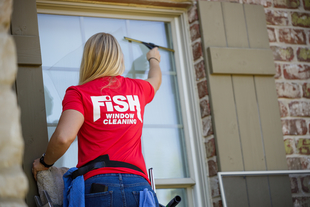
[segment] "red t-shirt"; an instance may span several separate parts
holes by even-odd
[[[147,175],[145,163],[142,153],[141,139],[143,122],[144,108],[147,103],[151,102],[154,96],[154,90],[152,86],[149,82],[143,80],[126,78],[119,76],[114,77],[109,77],[99,78],[81,85],[69,87],[66,92],[63,102],[63,111],[70,109],[76,110],[80,112],[84,115],[84,122],[78,133],[78,168],[101,155],[108,154],[111,160],[127,162],[136,166],[143,170],[144,174],[138,171],[127,168],[118,168],[106,167],[90,171],[83,176],[85,180],[95,175],[109,173],[125,173],[134,174],[142,176],[149,181]],[[111,86],[105,87],[110,81]]]

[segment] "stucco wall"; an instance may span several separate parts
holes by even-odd
[[[12,37],[8,33],[10,26],[10,18],[12,10],[12,0],[4,0],[0,2],[0,207],[17,207],[26,206],[24,198],[28,188],[28,183],[21,167],[23,152],[23,146],[24,146],[21,134],[20,119],[20,112],[17,105],[16,95],[11,88],[15,80],[17,69],[17,62],[14,42]]]
[[[246,4],[259,4],[265,6],[266,20],[270,44],[272,50],[274,55],[276,73],[275,78],[276,85],[282,122],[283,139],[287,157],[288,170],[297,170],[310,169],[310,50],[309,46],[310,42],[310,0],[228,0],[227,2]],[[192,41],[193,58],[195,62],[195,67],[197,86],[200,100],[201,115],[204,134],[203,135],[207,153],[206,157],[209,170],[209,178],[214,206],[222,206],[218,184],[217,173],[217,165],[215,145],[211,123],[211,118],[209,104],[209,99],[206,81],[205,69],[201,46],[201,39],[197,9],[197,2],[188,11],[189,24]],[[293,176],[291,179],[294,206],[302,206],[302,204],[310,200],[310,176]]]

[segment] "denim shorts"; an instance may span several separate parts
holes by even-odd
[[[146,180],[146,179],[138,175],[130,174],[100,174],[90,178],[85,181],[85,206],[88,207],[139,207],[139,192],[142,191],[146,188],[153,193],[154,198],[156,207],[159,206],[157,198],[149,183]],[[95,193],[90,193],[92,183],[102,184],[108,187],[107,191],[103,192]]]

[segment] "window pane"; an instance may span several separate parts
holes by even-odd
[[[79,84],[78,83],[79,76],[79,72],[75,70],[68,71],[64,70],[50,69],[46,69],[48,70],[43,70],[44,90],[46,108],[47,122],[48,123],[57,123],[61,114],[62,110],[62,101],[64,97],[66,89],[70,86]]]
[[[172,75],[162,75],[162,81],[161,88],[157,92],[154,98],[151,103],[146,106],[144,118],[144,124],[149,125],[149,124],[172,125],[176,125],[181,124],[181,122],[177,107],[177,101],[176,81],[176,77]],[[137,73],[136,78],[142,79],[146,79],[148,75],[138,74]]]
[[[146,42],[150,42],[164,47],[168,47],[167,34],[166,28],[164,22],[137,21],[131,20],[128,23],[128,34],[130,38],[135,39]],[[149,51],[144,45],[138,43],[132,42],[133,53],[132,53],[134,61],[133,64],[135,70],[144,70],[145,68],[143,64],[138,60],[145,59],[145,54]],[[162,71],[169,71],[173,70],[171,66],[171,60],[169,56],[169,52],[160,49],[161,57],[161,67]]]
[[[177,195],[181,197],[181,202],[176,206],[179,207],[186,207],[188,206],[186,197],[187,199],[186,189],[156,189],[156,193],[159,203],[165,206]]]
[[[45,68],[56,67],[60,67],[64,68],[68,67],[72,68],[79,68],[82,55],[83,45],[79,17],[71,16],[50,15],[42,14],[38,14],[39,33],[42,58],[42,66]]]
[[[173,128],[144,128],[142,137],[143,151],[144,156],[146,161],[147,168],[154,168],[154,172],[155,178],[182,178],[187,177],[186,169],[186,165],[184,161],[183,155],[182,130],[183,129]]]

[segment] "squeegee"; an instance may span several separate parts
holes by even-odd
[[[123,38],[127,40],[130,42],[135,42],[143,44],[150,49],[153,49],[154,47],[158,47],[158,48],[172,52],[176,52],[172,49],[168,48],[157,45],[153,43],[149,43],[141,41],[126,37]]]

